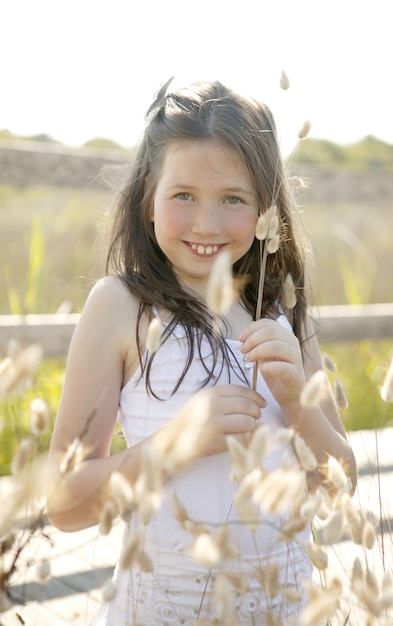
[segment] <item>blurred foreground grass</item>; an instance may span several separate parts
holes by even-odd
[[[393,404],[382,403],[379,392],[386,370],[393,355],[393,342],[385,340],[378,342],[364,341],[360,343],[345,342],[336,344],[321,345],[321,351],[327,353],[337,365],[337,373],[343,384],[348,397],[349,407],[341,413],[346,430],[372,429],[392,425],[393,421]],[[44,399],[50,407],[52,415],[52,427],[60,399],[64,376],[65,360],[43,360],[34,385],[27,393],[13,396],[10,401],[0,400],[0,475],[10,474],[10,466],[19,441],[30,435],[30,404],[33,398],[38,396]],[[123,448],[125,444],[119,430],[113,435],[112,452]],[[39,445],[42,452],[46,450],[49,444],[52,429],[44,436],[40,437]]]

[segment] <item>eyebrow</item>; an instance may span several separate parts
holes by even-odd
[[[250,196],[254,196],[255,194],[247,188],[241,187],[225,187],[220,190],[226,193],[237,194],[237,193],[242,194],[246,194]],[[167,187],[169,189],[183,188],[186,189],[194,189],[195,187],[194,185],[183,182],[182,181],[172,184]]]

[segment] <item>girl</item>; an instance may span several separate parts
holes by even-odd
[[[131,173],[119,197],[107,259],[107,276],[96,284],[88,299],[70,347],[63,395],[52,439],[50,457],[63,459],[62,483],[48,503],[51,521],[62,530],[73,531],[97,524],[106,502],[111,501],[114,477],[126,478],[131,489],[139,484],[149,449],[151,468],[166,436],[170,438],[197,414],[204,417],[187,463],[174,473],[167,458],[158,471],[163,482],[160,504],[128,511],[123,550],[133,554],[127,567],[125,558],[115,574],[115,597],[103,606],[97,621],[100,626],[182,624],[264,624],[270,614],[280,623],[299,613],[301,604],[286,604],[283,596],[268,591],[267,572],[275,571],[281,588],[302,590],[302,581],[310,578],[311,566],[304,547],[309,540],[309,529],[303,526],[294,541],[280,542],[280,528],[288,520],[289,512],[253,512],[254,522],[244,523],[234,503],[237,487],[230,478],[231,456],[228,450],[228,435],[245,447],[261,422],[269,426],[270,450],[263,458],[264,469],[274,471],[285,460],[296,468],[296,459],[290,443],[273,444],[274,433],[283,427],[291,428],[305,440],[321,468],[309,473],[313,489],[324,479],[323,467],[331,455],[341,462],[355,488],[356,465],[331,395],[327,395],[318,408],[303,409],[298,398],[308,378],[322,367],[317,341],[306,314],[304,256],[293,225],[293,208],[271,113],[263,103],[244,98],[216,82],[196,84],[166,95],[168,84],[160,91],[147,116],[147,126]],[[215,259],[225,251],[229,254],[239,295],[222,321],[224,330],[220,333],[206,302],[206,289]],[[277,205],[280,241],[277,251],[267,257],[262,319],[255,319],[260,271],[260,242],[255,236],[257,219],[273,205]],[[64,456],[75,441],[83,441],[84,457],[76,471],[64,471]],[[155,317],[162,325],[161,343],[156,353],[145,346],[150,323]],[[116,419],[121,423],[128,449],[108,455]],[[297,303],[289,313],[284,296],[284,280],[290,272],[297,291]],[[259,369],[256,390],[253,384],[254,363]],[[210,548],[198,553],[204,540]],[[214,546],[222,555],[213,559]]]

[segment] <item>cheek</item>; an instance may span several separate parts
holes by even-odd
[[[174,208],[169,208],[164,211],[156,211],[154,218],[154,221],[156,236],[175,237],[183,232],[186,227],[187,223],[186,217],[184,212]]]
[[[250,245],[254,239],[257,220],[257,216],[253,214],[247,214],[239,215],[236,219],[232,221],[231,226],[231,230],[233,234],[238,240],[249,241]]]

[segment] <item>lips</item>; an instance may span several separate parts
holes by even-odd
[[[216,244],[207,244],[195,243],[185,242],[186,244],[191,250],[193,252],[199,256],[213,256],[217,254],[223,246],[223,244],[220,245]]]

